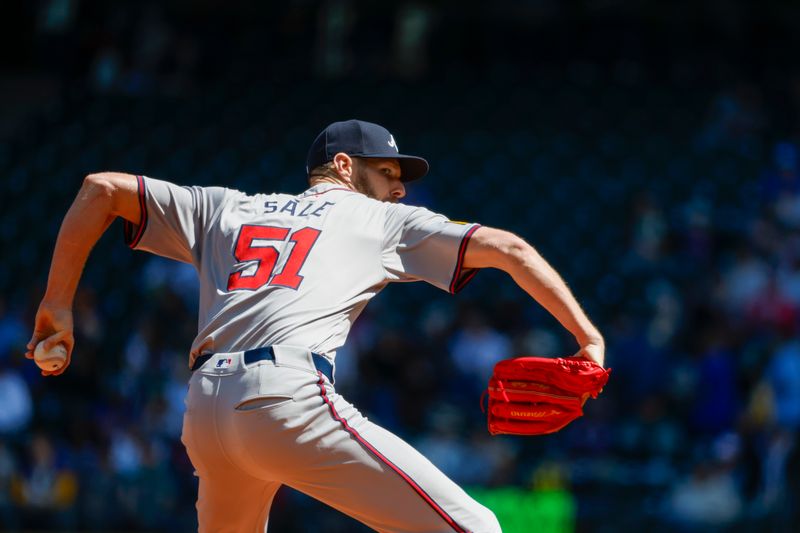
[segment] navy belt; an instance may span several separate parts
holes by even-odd
[[[246,366],[262,360],[268,360],[275,361],[275,355],[272,346],[248,350],[244,352],[244,361]],[[315,367],[319,371],[333,384],[333,365],[323,356],[317,353],[311,352],[312,357]],[[211,358],[216,354],[206,354],[197,357],[192,366],[191,370],[194,371],[200,368]]]

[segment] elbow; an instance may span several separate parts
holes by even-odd
[[[512,271],[517,267],[524,264],[530,260],[531,255],[535,253],[533,247],[520,237],[511,233],[507,233],[499,244],[498,249],[499,253],[498,258],[499,263],[498,267],[508,272]]]
[[[107,174],[101,173],[88,174],[84,179],[83,184],[80,192],[88,199],[104,200],[110,202],[114,199],[115,187],[113,181]]]
[[[111,179],[109,179],[108,175],[104,173],[93,173],[86,176],[83,181],[82,189],[88,193],[95,195],[112,197],[113,195],[114,187]]]
[[[97,208],[103,209],[104,208],[110,213],[113,208],[116,188],[112,180],[105,173],[95,173],[85,176],[79,195],[82,200]]]

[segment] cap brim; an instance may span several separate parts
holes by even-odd
[[[414,181],[423,177],[429,172],[429,163],[424,159],[419,157],[400,154],[393,156],[397,158],[401,168],[401,181],[406,182]]]
[[[423,177],[429,172],[429,164],[425,159],[415,156],[392,153],[387,153],[371,155],[353,154],[353,157],[370,158],[397,159],[401,169],[401,181],[406,182],[414,181]]]

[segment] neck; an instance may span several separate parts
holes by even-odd
[[[321,177],[317,178],[310,179],[310,186],[312,187],[324,183],[332,184],[352,189],[352,185],[348,182],[344,180],[330,177]]]

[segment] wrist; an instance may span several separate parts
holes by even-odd
[[[579,346],[594,345],[605,347],[605,342],[603,338],[598,331],[591,333],[583,334],[575,336]]]
[[[72,308],[73,298],[63,295],[53,294],[48,291],[45,294],[40,304],[41,307],[45,307],[52,310],[69,310]]]

